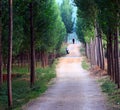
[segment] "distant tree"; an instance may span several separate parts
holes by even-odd
[[[79,38],[80,42],[85,43],[85,38],[84,34],[82,30],[83,30],[82,27],[83,29],[82,24],[83,26],[82,22],[83,24],[82,18],[80,18],[78,17],[77,19],[76,32],[78,36],[78,40]]]
[[[84,31],[82,31],[84,34],[85,41],[88,42],[85,40],[89,40],[89,42],[91,41],[92,43],[91,44],[93,48],[89,48],[93,50],[90,51],[93,52],[92,55],[94,52],[94,56],[92,58],[91,56],[92,63],[93,61],[92,65],[96,65],[96,64],[102,69],[104,69],[104,60],[103,53],[102,40],[102,36],[101,29],[99,25],[98,18],[97,20],[97,15],[98,11],[97,6],[94,0],[75,0],[76,5],[77,3],[78,9],[78,17],[81,18],[82,18],[82,22],[83,22],[81,26],[80,25],[78,26],[82,27],[82,30]],[[96,48],[96,52],[95,50]]]
[[[73,26],[74,22],[72,21],[72,17],[73,11],[71,3],[70,5],[70,0],[63,0],[63,3],[62,3],[60,8],[61,12],[62,19],[65,25],[67,33],[71,33],[73,30]]]
[[[58,46],[57,44],[61,45],[61,43],[59,42],[63,41],[64,36],[65,36],[64,34],[66,33],[65,26],[64,26],[60,16],[60,12],[55,0],[46,0],[46,2],[40,0],[40,1],[37,0],[34,4],[35,8],[34,6],[34,21],[35,31],[34,29],[35,35],[35,39],[36,49],[40,51],[41,51],[41,56],[42,56],[41,60],[42,62],[42,66],[44,67],[48,65],[48,57],[49,53],[54,53],[54,50],[55,52]],[[41,3],[38,3],[39,2]]]

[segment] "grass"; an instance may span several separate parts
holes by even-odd
[[[86,61],[88,60],[84,58],[82,61],[82,68],[86,70],[89,70],[90,66],[90,64]],[[82,56],[85,56],[85,48],[83,47],[84,48],[80,48],[80,52]]]
[[[109,102],[114,104],[115,105],[119,105],[120,103],[120,89],[118,89],[116,84],[107,77],[108,78],[103,78],[98,81],[102,84],[101,85],[102,91],[106,93],[108,95],[109,101]]]
[[[29,71],[28,66],[21,67],[15,66],[13,66],[12,70],[12,74],[25,74],[29,73]],[[3,72],[4,74],[8,72],[7,71],[6,69],[3,69]]]
[[[82,68],[86,70],[89,70],[90,66],[90,64],[84,59],[82,62]]]
[[[48,84],[50,80],[56,76],[55,71],[55,64],[54,64],[51,66],[43,69],[41,68],[36,69],[36,81],[34,87],[32,88],[29,87],[30,83],[29,85],[29,75],[26,74],[19,78],[15,79],[12,81],[13,95],[13,107],[8,109],[7,104],[8,103],[7,100],[7,84],[5,83],[3,84],[1,89],[0,92],[0,110],[21,110],[21,106],[23,105],[32,99],[33,99],[39,96],[43,93],[45,92],[48,87]],[[21,69],[20,71],[22,71]]]

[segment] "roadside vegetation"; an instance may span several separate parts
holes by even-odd
[[[71,33],[73,30],[73,25],[74,23],[72,19],[73,12],[72,5],[69,0],[64,0],[61,5],[56,2],[56,0],[4,0],[0,0],[0,110],[10,110],[10,108],[16,109],[20,107],[31,99],[32,99],[38,96],[46,90],[48,83],[51,79],[55,77],[55,73],[53,63],[59,57],[66,54],[65,50],[67,45],[63,45],[66,41],[68,33]]]
[[[49,67],[44,68],[40,68],[36,69],[36,83],[35,81],[34,87],[30,88],[29,85],[29,75],[27,74],[22,75],[21,77],[17,78],[12,81],[13,91],[13,100],[14,106],[10,109],[15,110],[20,110],[20,109],[22,106],[23,105],[32,99],[33,99],[39,96],[43,93],[45,92],[48,87],[48,84],[51,79],[56,77],[55,70],[56,61],[54,64]],[[0,91],[0,110],[3,110],[8,109],[7,106],[7,84],[5,81],[5,84],[4,82]]]
[[[120,108],[120,89],[118,89],[116,84],[114,82],[109,79],[109,77],[105,77],[101,79],[100,78],[99,82],[101,86],[102,90],[102,91],[106,93],[108,97],[108,99],[110,103],[111,104],[115,107]]]
[[[90,69],[90,65],[85,58],[84,58],[82,62],[82,68],[86,70],[89,70]]]
[[[83,56],[82,61],[82,63],[81,64],[83,69],[88,70],[90,69],[90,63],[89,63],[87,58],[85,56],[85,47],[82,45],[80,49],[81,56]]]

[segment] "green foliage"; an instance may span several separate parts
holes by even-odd
[[[34,29],[35,33],[36,43],[36,48],[43,51],[43,50],[47,52],[52,52],[57,47],[61,45],[61,43],[63,40],[66,33],[65,27],[63,23],[61,18],[59,9],[55,1],[56,0],[48,0],[45,2],[44,2],[40,0],[38,1],[41,2],[42,3],[38,3],[38,2],[37,0],[34,4],[35,8],[34,6],[34,12],[35,10],[34,14],[35,18],[34,19],[35,23],[34,21],[35,31]],[[37,10],[37,14],[36,12]]]
[[[73,26],[72,15],[72,11],[73,11],[72,7],[70,3],[70,0],[63,0],[63,2],[60,8],[61,12],[62,19],[65,25],[67,33],[71,33],[73,30]]]
[[[114,103],[116,105],[120,104],[120,89],[119,89],[115,86],[118,86],[110,80],[109,80],[108,76],[107,78],[103,78],[98,81],[101,83],[101,87],[103,92],[107,93],[107,94],[109,98],[109,102]]]
[[[90,66],[90,64],[85,60],[83,60],[82,63],[82,68],[86,70],[89,70]]]
[[[96,5],[94,1],[95,0],[82,0],[78,1],[80,0],[75,0],[75,2],[78,7],[78,11],[77,14],[78,12],[77,27],[77,32],[79,40],[84,43],[86,42],[90,42],[91,38],[94,38],[95,32],[95,21],[97,14],[97,10]]]
[[[86,24],[90,25],[94,25],[96,14],[97,9],[96,11],[96,5],[94,1],[95,0],[75,0],[75,2],[78,7],[80,11],[78,13],[82,18],[86,19]]]
[[[106,33],[106,36],[109,30],[114,31],[115,28],[116,30],[116,26],[120,23],[120,18],[119,14],[120,12],[119,8],[120,10],[120,4],[119,6],[120,2],[119,0],[111,1],[113,0],[95,0],[96,3],[99,11],[98,12],[98,17],[99,23],[105,35]]]
[[[29,67],[27,66],[22,67],[14,66],[13,66],[12,70],[12,74],[28,74],[29,72]],[[3,73],[7,73],[7,71],[4,67],[3,72]]]
[[[36,50],[42,51],[43,50],[47,52],[52,52],[55,50],[59,50],[61,46],[63,41],[66,34],[66,31],[64,23],[63,24],[59,8],[57,5],[55,0],[34,0],[33,3],[33,22],[34,28],[35,46]],[[27,1],[21,0],[22,1],[16,0],[13,3],[13,56],[17,56],[18,55],[22,52],[29,52],[30,48],[30,21],[29,19],[30,15],[29,4],[31,1],[32,0]],[[3,60],[5,63],[7,58],[8,44],[8,18],[9,20],[8,13],[8,2],[4,0],[2,0],[2,39],[3,49],[2,47],[3,55]]]
[[[66,51],[67,45],[65,44],[64,43],[61,47],[59,54],[62,55],[66,55]]]
[[[87,25],[84,18],[80,18],[78,15],[77,24],[77,32],[79,40],[84,43],[86,42],[90,42],[91,38],[94,38],[94,31],[95,33],[94,28],[93,26],[87,26]]]
[[[83,29],[83,25],[82,18],[78,17],[77,21],[76,32],[78,36],[78,40],[79,38],[80,42],[85,43],[85,40],[83,31],[82,27]]]
[[[36,80],[34,87],[32,88],[29,87],[29,77],[28,75],[24,75],[23,77],[15,79],[15,81],[14,79],[12,83],[13,89],[13,110],[20,109],[20,107],[32,99],[33,99],[39,96],[44,92],[45,92],[48,86],[48,82],[53,78],[56,76],[55,71],[55,63],[50,67],[46,67],[48,68],[42,69],[40,68],[36,70],[37,80],[36,78],[37,82]],[[2,86],[1,90],[0,91],[0,109],[5,110],[5,107],[7,110],[6,106],[7,108],[7,86],[5,82]]]

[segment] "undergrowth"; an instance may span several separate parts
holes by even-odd
[[[29,73],[29,67],[27,66],[21,67],[17,66],[13,66],[12,69],[12,74],[25,74]],[[7,71],[4,67],[3,72],[5,75],[7,72]]]
[[[84,59],[83,58],[82,64],[82,68],[86,70],[89,70],[90,66],[90,64]]]
[[[12,83],[13,99],[13,108],[12,106],[11,110],[21,110],[22,105],[23,105],[32,99],[33,99],[39,96],[44,92],[45,92],[48,86],[49,81],[56,76],[55,71],[55,64],[52,65],[52,66],[42,69],[43,68],[38,68],[36,71],[36,81],[33,88],[30,88],[29,79],[29,75],[24,75],[21,77],[13,80]],[[4,83],[2,86],[2,87],[0,91],[0,110],[5,110],[10,110],[10,108],[8,109],[7,106],[7,83]]]
[[[109,100],[109,102],[115,104],[116,105],[120,105],[120,89],[118,89],[116,84],[107,77],[108,78],[103,78],[100,80],[98,81],[101,83],[101,87],[103,92],[107,93]]]

